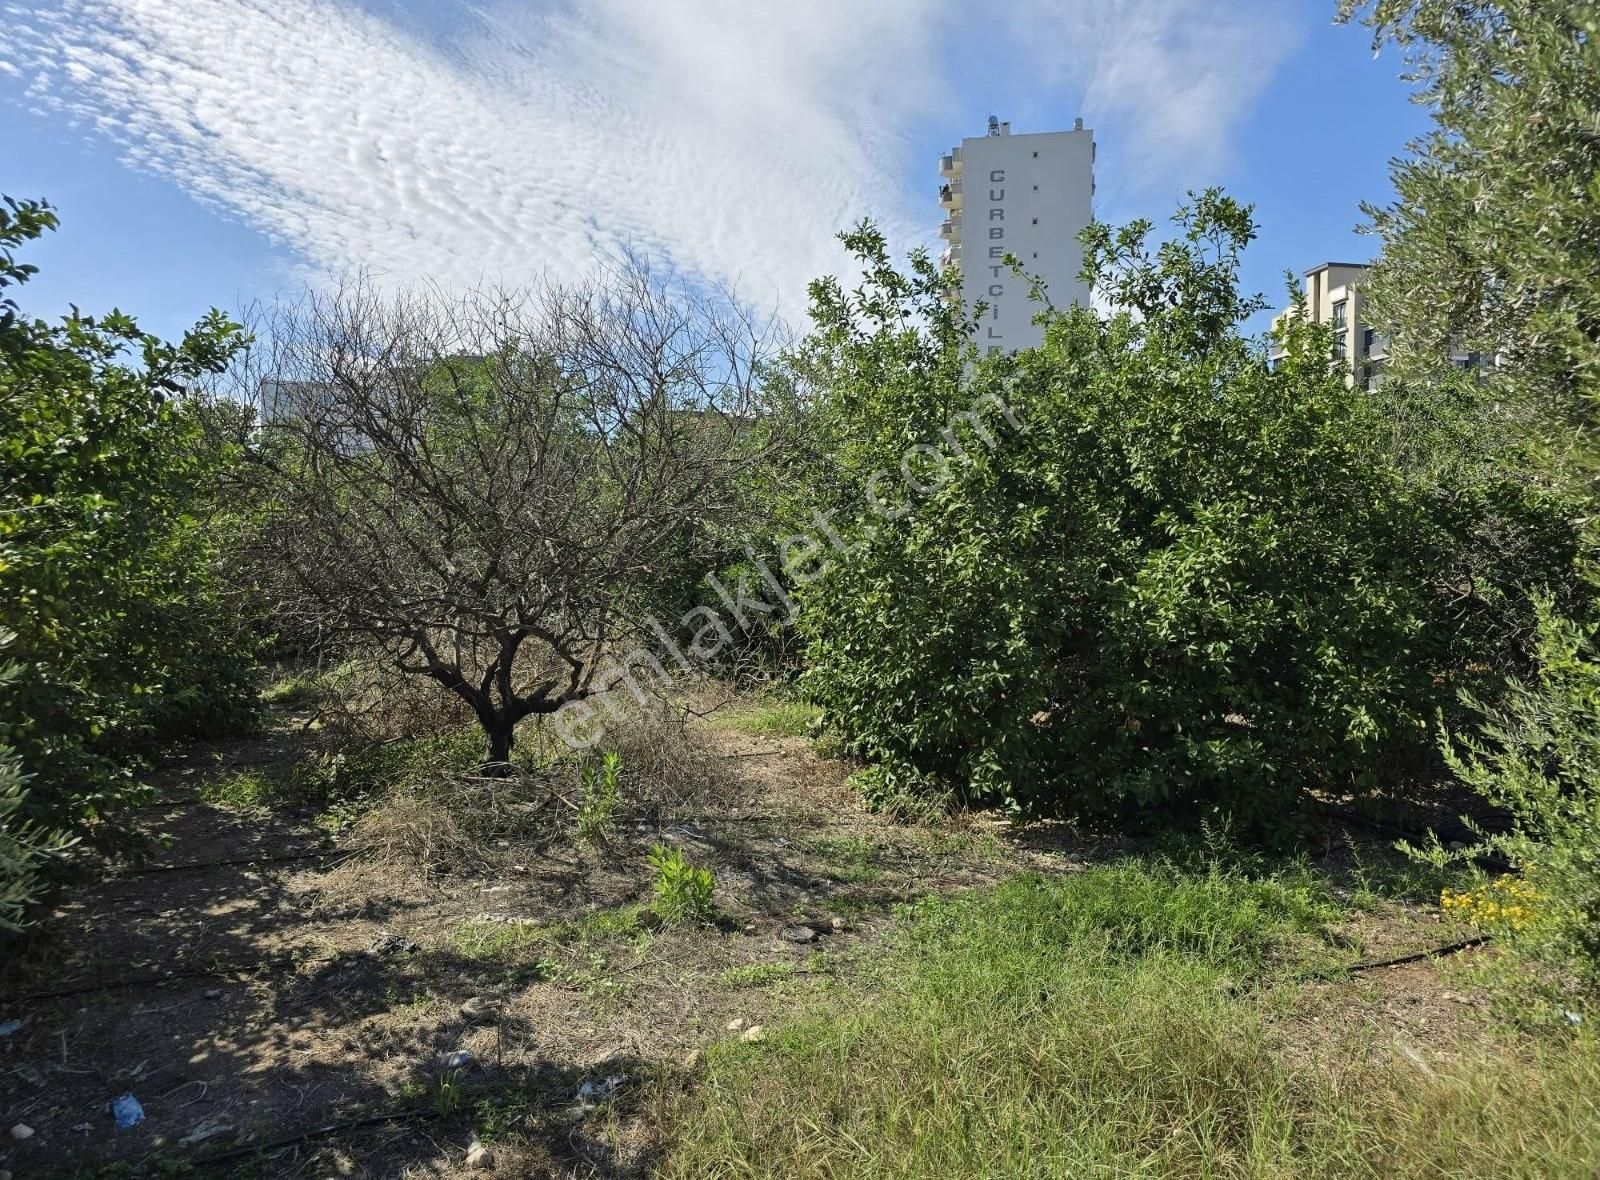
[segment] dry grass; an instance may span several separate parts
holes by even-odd
[[[468,774],[447,774],[425,785],[400,787],[355,822],[351,840],[382,860],[412,864],[430,873],[464,873],[491,869],[547,842],[566,820],[566,809],[545,780],[530,773],[509,778],[492,778]]]

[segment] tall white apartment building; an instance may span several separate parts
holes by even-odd
[[[1089,287],[1078,278],[1082,263],[1081,233],[1092,221],[1094,139],[1079,119],[1074,131],[1012,134],[1010,124],[990,116],[987,136],[968,138],[941,159],[941,204],[948,213],[939,233],[949,243],[943,260],[958,267],[962,277],[961,296],[969,311],[984,305],[976,328],[977,342],[986,349],[1010,351],[1039,344],[1044,331],[1032,321],[1042,307],[1029,298],[1029,285],[1002,261],[1008,253],[1017,257],[1026,273],[1043,280],[1050,303],[1059,308],[1090,301]]]

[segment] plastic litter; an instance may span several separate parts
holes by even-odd
[[[588,1110],[602,1102],[609,1100],[625,1081],[625,1075],[618,1074],[609,1076],[600,1080],[587,1080],[582,1083],[576,1095],[576,1102],[580,1110]]]
[[[469,1068],[474,1062],[474,1056],[469,1050],[457,1050],[456,1051],[438,1054],[437,1061],[439,1068],[447,1070]]]
[[[1568,1025],[1575,1027],[1580,1026],[1583,1022],[1583,1017],[1581,1013],[1569,1010],[1563,1012],[1563,1018]]]
[[[118,1130],[127,1130],[140,1124],[145,1116],[141,1104],[131,1092],[127,1092],[110,1101],[109,1108]]]

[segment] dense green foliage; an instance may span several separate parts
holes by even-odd
[[[1541,478],[1569,489],[1575,519],[1587,519],[1588,565],[1593,578],[1595,492],[1600,463],[1600,146],[1600,15],[1593,4],[1566,0],[1509,0],[1491,5],[1463,5],[1440,0],[1346,0],[1343,16],[1363,15],[1380,44],[1393,40],[1407,55],[1418,101],[1430,107],[1435,125],[1393,168],[1396,202],[1367,210],[1384,250],[1367,286],[1375,313],[1393,336],[1394,367],[1413,400],[1463,388],[1496,446],[1489,458],[1503,465],[1531,465]],[[1512,833],[1486,840],[1484,850],[1502,853],[1524,874],[1522,881],[1484,882],[1456,906],[1557,971],[1600,982],[1600,670],[1591,636],[1595,615],[1592,587],[1588,595],[1569,596],[1540,612],[1537,672],[1498,704],[1484,703],[1480,735],[1450,741],[1451,765],[1469,786],[1516,821]],[[1494,357],[1493,366],[1466,386],[1441,363],[1453,345]],[[1527,577],[1560,586],[1564,569],[1530,564]]]
[[[1589,1175],[1600,1163],[1600,1130],[1590,1100],[1600,1069],[1593,1036],[1501,1049],[1480,1041],[1455,1064],[1417,1067],[1342,1028],[1327,1008],[1321,1024],[1291,1017],[1294,973],[1335,955],[1317,935],[1336,914],[1320,884],[1299,872],[1253,877],[1216,869],[1187,873],[1155,861],[1101,866],[1076,875],[1012,880],[998,888],[920,902],[862,980],[843,984],[848,1005],[823,1007],[753,1047],[729,1041],[712,1053],[704,1081],[666,1112],[673,1135],[663,1174],[698,1180],[725,1177],[1208,1177],[1524,1177]]]
[[[1391,368],[1403,376],[1439,380],[1452,346],[1499,360],[1488,379],[1495,399],[1508,401],[1558,470],[1569,469],[1581,494],[1592,498],[1600,451],[1594,430],[1600,405],[1600,15],[1590,0],[1500,0],[1492,4],[1462,4],[1452,0],[1343,0],[1343,16],[1363,15],[1380,44],[1393,40],[1407,55],[1418,101],[1430,107],[1436,125],[1393,168],[1394,204],[1366,208],[1384,251],[1365,285],[1374,321],[1393,334]]]
[[[239,343],[239,329],[215,311],[175,346],[142,332],[120,311],[99,319],[74,313],[58,324],[24,318],[9,299],[0,318],[0,623],[17,636],[11,653],[23,670],[0,715],[0,741],[17,751],[33,780],[25,811],[56,826],[85,825],[104,816],[134,793],[132,770],[164,740],[236,724],[248,714],[250,697],[241,633],[217,597],[214,541],[202,516],[221,454],[206,444],[201,414],[183,392],[185,384],[224,365]],[[0,286],[25,280],[33,269],[16,261],[14,250],[56,224],[44,204],[8,202],[0,214]]]
[[[1487,710],[1481,738],[1464,738],[1448,752],[1451,766],[1464,783],[1512,817],[1516,824],[1508,833],[1486,834],[1469,855],[1496,853],[1510,861],[1524,875],[1511,905],[1501,899],[1509,886],[1480,878],[1479,890],[1461,907],[1513,946],[1561,971],[1576,966],[1588,988],[1600,993],[1600,663],[1594,643],[1594,627],[1581,628],[1546,611],[1541,613],[1537,677],[1530,683],[1513,683],[1504,704]]]
[[[26,796],[26,778],[19,759],[9,747],[0,744],[0,933],[16,933],[26,925],[26,909],[37,897],[43,863],[68,845],[65,834],[44,829],[21,814]],[[0,694],[9,691],[22,670],[15,662],[4,660],[0,665]],[[13,640],[11,634],[0,631],[0,658]]]
[[[1560,517],[1530,485],[1461,467],[1424,485],[1390,461],[1387,413],[1329,369],[1319,330],[1290,323],[1284,362],[1273,371],[1240,326],[1260,305],[1237,292],[1237,260],[1254,231],[1247,210],[1212,192],[1180,215],[1182,237],[1151,251],[1147,223],[1089,232],[1086,268],[1117,311],[1106,318],[1081,308],[1051,315],[1044,346],[1012,356],[975,357],[938,274],[920,260],[909,277],[894,273],[874,232],[848,238],[867,266],[867,284],[848,298],[831,282],[817,285],[809,366],[829,377],[822,413],[834,426],[840,474],[816,485],[830,512],[856,518],[873,495],[894,507],[851,525],[852,558],[828,562],[804,592],[808,690],[856,753],[877,764],[884,790],[941,782],[1027,812],[1142,813],[1171,819],[1219,808],[1257,831],[1277,825],[1313,787],[1360,790],[1395,784],[1431,758],[1433,717],[1504,654],[1506,625],[1528,614],[1511,569],[1468,567],[1469,537],[1492,516],[1527,559],[1560,566],[1571,544]],[[947,425],[974,406],[982,420]]]

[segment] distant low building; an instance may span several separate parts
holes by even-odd
[[[1383,383],[1390,353],[1390,338],[1372,326],[1366,316],[1366,301],[1360,288],[1369,268],[1369,264],[1328,262],[1305,272],[1305,306],[1312,323],[1329,326],[1332,333],[1332,360],[1345,371],[1347,382],[1368,390],[1377,388]],[[1486,362],[1479,354],[1461,351],[1451,353],[1450,362],[1461,368],[1482,368]],[[1282,359],[1285,350],[1275,342],[1272,346],[1271,359],[1274,364]],[[1280,313],[1272,322],[1274,329],[1296,311],[1293,307]]]

